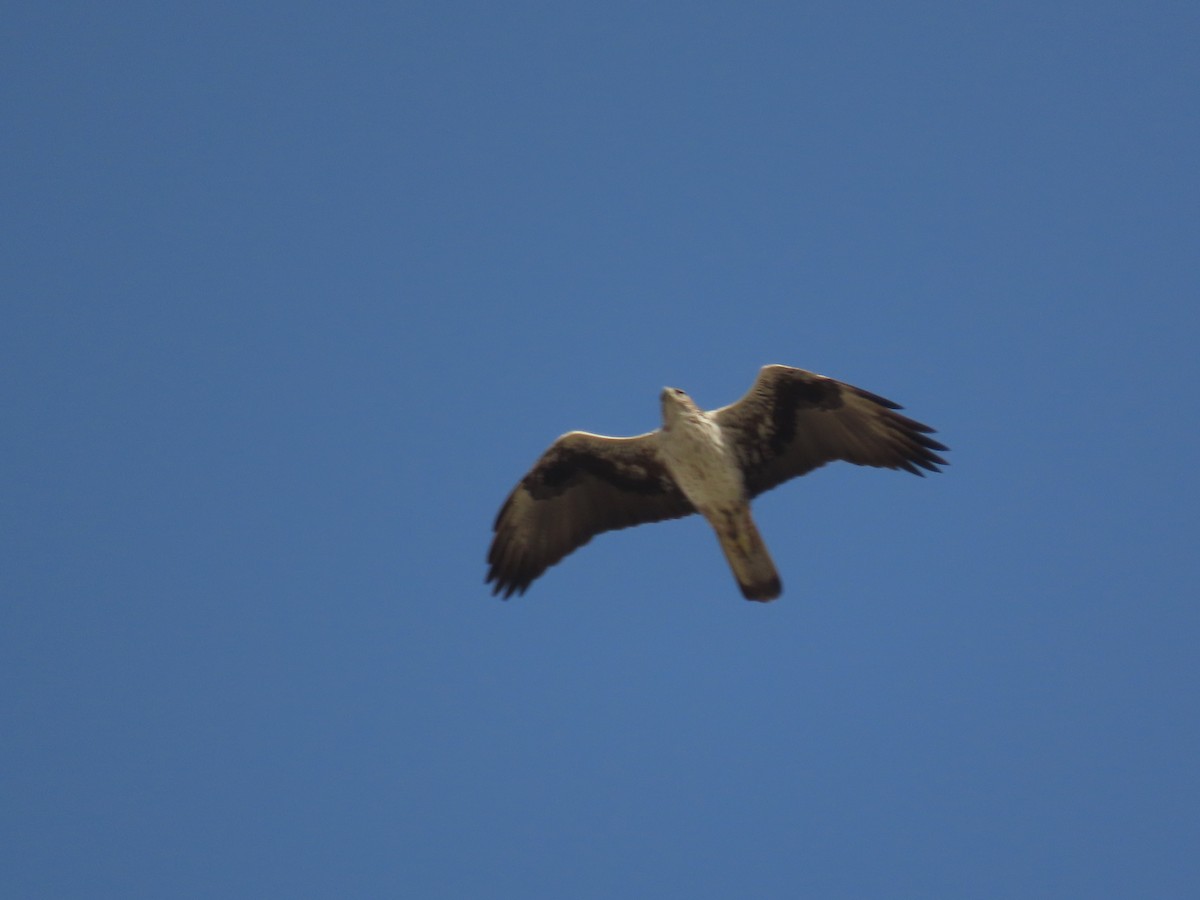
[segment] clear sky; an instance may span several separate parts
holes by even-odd
[[[537,898],[1192,897],[1200,883],[1198,340],[1200,280],[1200,6],[1193,3],[242,3],[8,3],[0,45],[2,115],[0,631],[0,895],[17,898],[310,897]],[[492,518],[505,495],[555,436],[574,428],[629,435],[657,427],[660,387],[681,386],[709,409],[737,399],[767,362],[811,368],[897,400],[952,447],[948,472],[927,478],[835,465],[762,496],[755,513],[785,582],[777,603],[743,602],[704,521],[691,519],[601,536],[507,604],[482,585]]]

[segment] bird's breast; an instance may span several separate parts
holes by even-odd
[[[664,464],[682,492],[701,513],[729,508],[745,502],[745,489],[741,471],[734,454],[718,425],[706,417],[676,422],[670,430],[662,432],[660,448]]]

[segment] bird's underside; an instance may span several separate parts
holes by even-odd
[[[799,369],[775,365],[763,368],[748,393],[736,403],[705,413],[684,392],[670,388],[662,390],[663,428],[636,437],[614,438],[575,431],[558,438],[508,496],[496,517],[486,580],[502,597],[523,593],[545,570],[601,532],[700,513],[710,522],[744,597],[765,602],[780,595],[780,578],[750,513],[750,501],[762,492],[832,461],[842,460],[860,465],[898,469],[921,475],[948,463],[937,453],[948,448],[929,437],[934,429],[899,414],[900,405],[853,386]]]

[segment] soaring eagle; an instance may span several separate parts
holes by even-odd
[[[710,412],[702,411],[683,390],[665,387],[661,393],[663,428],[636,437],[614,438],[574,430],[557,439],[511,492],[496,517],[485,583],[493,583],[493,594],[521,594],[548,568],[601,532],[700,513],[710,522],[745,599],[768,602],[781,594],[780,577],[751,516],[750,499],[784,482],[837,459],[867,466],[903,469],[918,476],[948,463],[937,453],[949,449],[928,436],[934,429],[897,413],[901,406],[865,390],[801,369],[772,364],[763,368],[747,394],[738,402]]]

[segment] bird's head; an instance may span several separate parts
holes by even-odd
[[[696,413],[698,409],[687,393],[679,389],[666,387],[660,392],[664,427],[668,427],[682,416],[691,413]]]

